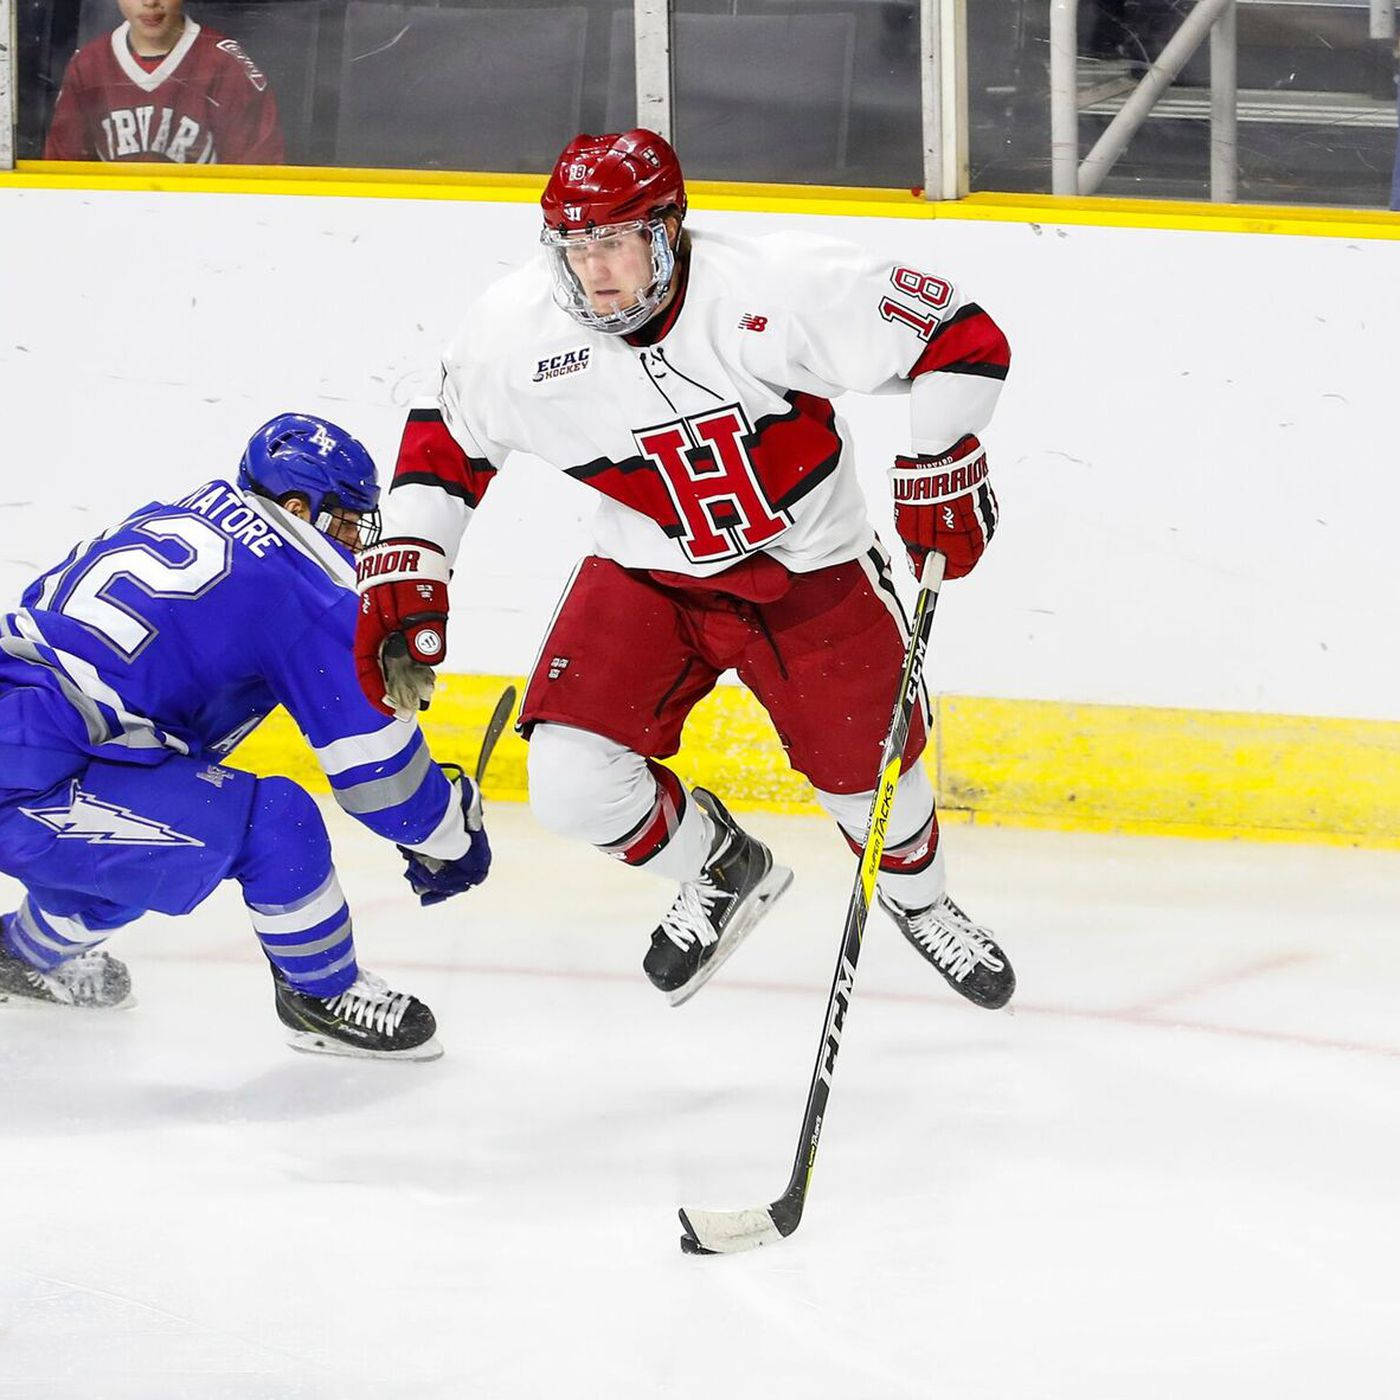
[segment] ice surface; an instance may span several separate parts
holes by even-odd
[[[979,1012],[950,993],[877,912],[872,915],[804,1224],[780,1246],[730,1258],[681,1254],[676,1208],[766,1205],[786,1184],[852,871],[843,846],[816,818],[747,818],[797,872],[797,884],[697,999],[673,1011],[639,973],[647,933],[670,899],[666,886],[539,832],[523,807],[491,810],[498,869],[484,889],[425,913],[411,901],[394,852],[330,813],[365,964],[434,1006],[447,1055],[436,1063],[397,1065],[296,1055],[282,1045],[268,978],[230,885],[187,921],[148,918],[111,944],[131,964],[139,1006],[111,1014],[0,1006],[0,1397],[10,1400],[327,1400],[331,1397],[896,1400],[1174,1400],[1393,1395],[1400,1359],[1400,855],[949,827],[953,895],[998,932],[1020,976],[1014,1012]]]

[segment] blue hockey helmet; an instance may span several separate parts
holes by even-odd
[[[273,417],[253,434],[239,463],[238,486],[277,501],[295,493],[308,501],[310,517],[317,529],[347,543],[335,528],[337,520],[349,514],[359,518],[358,548],[365,548],[377,541],[379,530],[379,490],[374,462],[363,444],[328,419],[290,412]]]

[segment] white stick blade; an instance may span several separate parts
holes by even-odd
[[[739,1211],[711,1211],[682,1209],[679,1216],[688,1233],[682,1240],[682,1249],[690,1253],[735,1253],[749,1250],[780,1241],[784,1237],[774,1224],[770,1211],[764,1207]]]

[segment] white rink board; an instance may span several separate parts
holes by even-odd
[[[1400,512],[1393,411],[1400,343],[1400,243],[1304,237],[698,212],[692,225],[748,232],[794,224],[831,232],[947,272],[971,290],[1009,330],[1017,361],[988,441],[1002,510],[1000,537],[973,579],[958,585],[941,611],[934,684],[941,691],[1006,697],[1395,719],[1400,713],[1390,642],[1400,624],[1391,529]],[[0,598],[128,507],[232,468],[252,428],[290,407],[325,414],[363,437],[388,473],[406,402],[436,383],[436,357],[469,298],[533,248],[538,216],[532,204],[7,189],[0,197]],[[521,673],[577,556],[585,549],[591,493],[525,461],[505,473],[482,510],[456,581],[453,669]],[[891,540],[883,470],[906,439],[902,401],[848,397],[840,405],[864,446],[863,477],[881,531]]]

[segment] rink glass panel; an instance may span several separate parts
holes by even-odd
[[[688,175],[706,179],[910,188],[922,184],[919,63],[919,9],[917,0],[677,0],[673,12],[673,129]]]
[[[1240,0],[1237,5],[1239,201],[1385,208],[1390,204],[1396,155],[1395,41],[1371,39],[1369,0]],[[973,191],[1050,192],[1050,0],[968,0],[970,186]],[[1130,92],[1194,8],[1196,0],[1080,0],[1078,11],[1079,156],[1082,162]],[[1141,127],[1097,193],[1108,196],[1201,200],[1210,199],[1210,42],[1207,38],[1187,62],[1168,95]]]
[[[546,172],[563,144],[575,132],[625,129],[637,123],[632,0],[581,0],[571,5],[519,0],[382,3],[366,0],[187,0],[186,14],[238,40],[267,76],[277,97],[290,163],[434,170]],[[674,15],[675,139],[690,177],[905,187],[921,181],[917,2],[862,0],[682,0]],[[66,65],[80,43],[112,30],[121,20],[114,0],[19,0],[22,68],[19,156],[38,159]]]
[[[546,172],[566,139],[581,128],[602,129],[614,86],[632,86],[630,68],[625,81],[610,51],[616,15],[631,16],[631,0],[588,0],[574,4],[546,4],[531,0],[499,0],[494,3],[378,3],[368,0],[187,0],[185,14],[237,40],[267,76],[279,104],[289,163],[364,168]],[[20,0],[21,111],[18,154],[38,159],[65,68],[79,44],[114,29],[121,19],[115,0]]]
[[[624,129],[636,121],[632,0],[545,4],[538,0],[421,0],[415,4],[360,0],[187,0],[187,14],[237,39],[268,76],[278,101],[290,162],[344,167],[545,172],[567,137],[578,130]],[[672,117],[676,142],[691,178],[907,188],[922,185],[918,0],[674,0]],[[1393,41],[1371,39],[1369,0],[1239,0],[1239,197],[1244,201],[1386,207],[1390,201],[1396,142]],[[1050,0],[967,0],[970,188],[974,191],[1050,192]],[[1079,0],[1079,151],[1082,159],[1196,0]],[[1101,187],[1102,195],[1209,198],[1209,42],[1188,61],[1165,106],[1148,119]],[[16,0],[20,69],[17,155],[38,158],[63,73],[78,44],[113,29],[121,19],[114,0]]]

